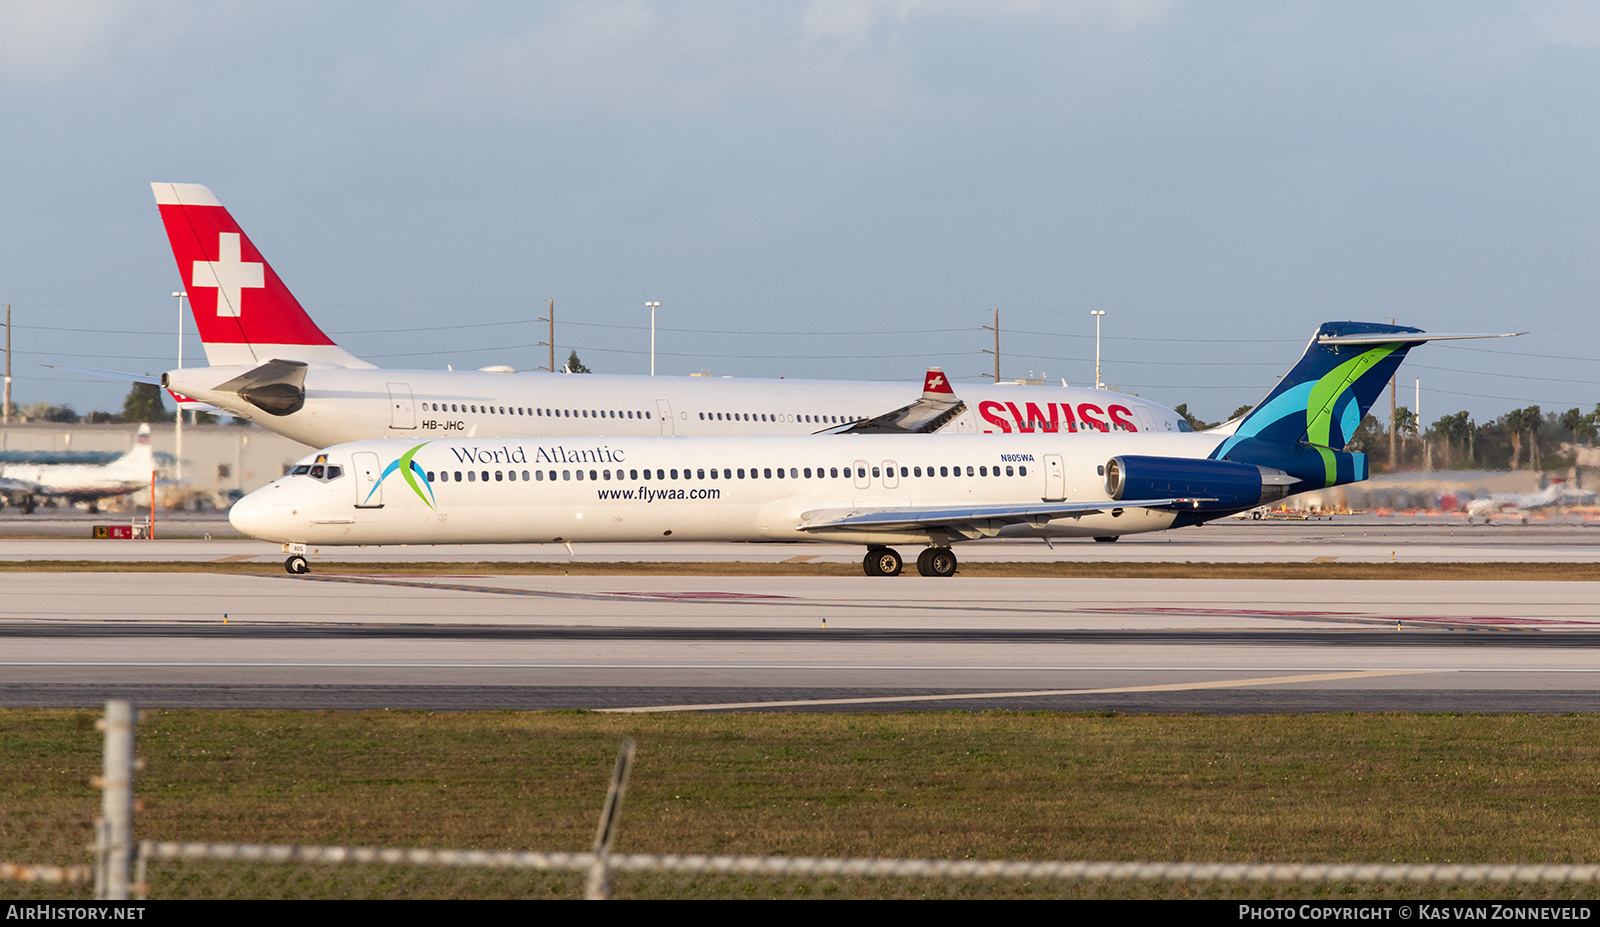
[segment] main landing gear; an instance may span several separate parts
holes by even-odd
[[[947,577],[954,575],[958,565],[957,558],[949,547],[930,547],[922,551],[917,558],[918,575],[926,576]],[[869,549],[863,561],[864,572],[870,576],[896,576],[902,572],[903,562],[901,556],[889,547],[874,547]]]
[[[293,554],[285,560],[285,568],[288,573],[297,575],[301,574],[305,574],[309,572],[309,565],[307,559],[302,554]]]

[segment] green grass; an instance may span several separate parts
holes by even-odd
[[[1585,862],[1600,859],[1600,716],[1340,714],[1234,717],[1037,713],[771,714],[621,716],[580,712],[338,712],[153,710],[140,720],[139,837],[160,840],[572,850],[588,849],[619,740],[631,734],[640,746],[615,848],[618,852],[966,858],[1339,862]],[[87,781],[98,771],[100,740],[89,711],[2,710],[0,716],[0,859],[81,864],[83,835],[99,798]],[[559,876],[389,873],[309,866],[276,875],[194,864],[159,864],[167,894],[344,896],[377,894],[571,896],[580,880]],[[702,896],[829,893],[825,885],[633,877],[633,893]],[[38,821],[55,821],[71,830],[48,859],[38,836]],[[839,897],[881,893],[886,887],[839,883]],[[1093,892],[1140,895],[1148,886],[1099,887]]]

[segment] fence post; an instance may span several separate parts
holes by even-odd
[[[95,782],[103,791],[102,815],[97,827],[95,886],[95,900],[128,900],[132,857],[134,746],[135,715],[130,702],[123,700],[107,701],[104,718],[96,725],[105,733],[103,774]]]
[[[614,768],[595,838],[593,850],[595,858],[587,877],[585,895],[586,900],[608,900],[611,895],[611,874],[608,859],[623,801],[629,773],[635,752],[635,743],[631,737],[624,737]]]

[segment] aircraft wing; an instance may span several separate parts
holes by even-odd
[[[1019,524],[1041,525],[1054,518],[1081,516],[1128,508],[1166,508],[1209,500],[1180,498],[1166,498],[1126,501],[1070,502],[1046,502],[1025,505],[1007,504],[969,506],[906,506],[872,509],[831,509],[803,513],[798,529],[804,531],[835,530],[908,530],[940,528],[971,537],[991,535],[1006,525]]]
[[[46,492],[48,488],[41,484],[30,481],[0,477],[0,492],[41,493]]]
[[[925,377],[924,390],[921,397],[910,404],[874,417],[822,430],[817,434],[891,434],[936,433],[966,411],[969,407],[955,395],[940,367],[930,367]]]

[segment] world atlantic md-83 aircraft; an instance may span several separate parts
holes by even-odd
[[[868,431],[904,431],[906,385],[893,382],[558,374],[490,368],[474,371],[380,369],[342,349],[317,326],[210,189],[194,184],[154,183],[153,191],[210,365],[169,371],[159,379],[164,387],[315,447],[363,439],[558,435],[562,436],[810,434],[877,419]],[[938,430],[960,433],[1054,430],[1073,435],[1088,432],[1179,432],[1190,428],[1175,411],[1125,393],[1081,387],[963,386],[964,407],[936,422]],[[910,416],[932,431],[931,418]]]
[[[1342,450],[1410,348],[1426,340],[1495,336],[1427,334],[1411,327],[1334,321],[1319,327],[1299,362],[1253,410],[1235,422],[1211,431],[1167,434],[1096,432],[1087,434],[772,436],[763,437],[378,440],[339,445],[305,458],[287,475],[242,498],[229,512],[232,524],[247,535],[284,543],[289,573],[307,572],[306,546],[460,543],[810,540],[864,544],[868,575],[897,575],[903,562],[891,545],[925,545],[916,562],[921,575],[950,576],[958,565],[952,544],[989,537],[1107,537],[1196,525],[1304,491],[1366,479],[1366,455]]]

